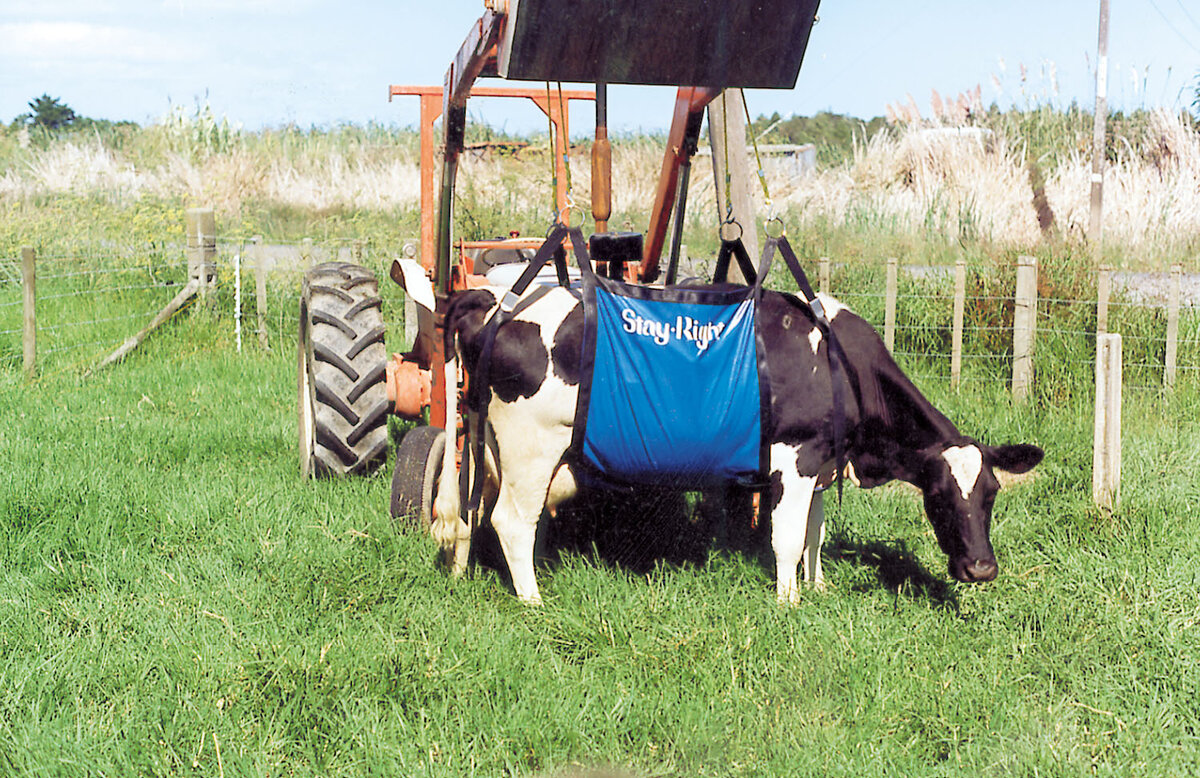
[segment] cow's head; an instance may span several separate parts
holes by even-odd
[[[949,574],[961,582],[991,581],[997,576],[998,567],[990,539],[990,527],[993,504],[999,485],[994,469],[1015,474],[1029,471],[1043,459],[1043,450],[1036,446],[1025,444],[991,447],[968,438],[963,438],[919,453],[921,473],[912,481],[922,487],[925,508],[941,548],[949,556]]]

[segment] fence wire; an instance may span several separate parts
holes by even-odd
[[[89,248],[38,258],[37,333],[39,363],[54,366],[54,355],[69,354],[75,366],[92,363],[143,327],[182,288],[188,276],[184,246],[123,247]],[[204,304],[218,319],[238,320],[251,338],[250,352],[255,350],[253,334],[261,328],[271,349],[294,349],[301,279],[309,267],[327,261],[355,262],[373,270],[378,277],[389,350],[406,351],[403,291],[389,280],[388,269],[393,257],[412,256],[418,241],[404,238],[386,246],[346,237],[306,241],[255,240],[251,235],[218,239],[215,283]],[[896,291],[888,297],[883,262],[832,262],[829,290],[883,333],[886,309],[894,309],[894,356],[915,380],[951,380],[955,272],[953,266],[911,269],[899,265]],[[1195,384],[1200,375],[1200,303],[1183,299],[1178,306],[1176,339],[1168,348],[1168,312],[1164,301],[1136,298],[1116,289],[1108,306],[1108,330],[1123,335],[1126,370],[1134,379],[1129,386],[1162,387],[1166,379],[1168,351],[1173,350],[1177,380]],[[1013,362],[1015,268],[968,262],[960,359],[962,383],[1011,381]],[[1034,385],[1072,380],[1087,392],[1086,375],[1095,357],[1096,302],[1070,288],[1050,286],[1051,292],[1037,300],[1033,354]],[[20,366],[23,301],[19,259],[0,259],[0,368]],[[265,294],[260,299],[255,275],[264,273]],[[1164,288],[1169,272],[1153,277],[1157,288]],[[233,256],[240,256],[241,278],[235,279]],[[240,280],[241,296],[235,301],[235,280]]]

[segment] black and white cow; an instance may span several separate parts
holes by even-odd
[[[899,478],[918,487],[941,549],[949,556],[949,574],[961,582],[993,580],[999,572],[989,535],[993,501],[999,486],[993,469],[1021,474],[1042,460],[1042,449],[1025,444],[990,447],[965,436],[924,397],[896,365],[873,327],[834,299],[821,298],[848,363],[837,375],[843,382],[844,443],[848,477],[865,488]],[[577,298],[557,287],[499,328],[492,356],[488,418],[494,434],[496,456],[487,458],[491,478],[500,484],[490,519],[501,543],[517,595],[529,604],[541,602],[534,572],[534,539],[540,517],[576,493],[576,481],[567,457],[578,398],[583,312]],[[797,567],[802,564],[802,581],[822,586],[820,554],[825,522],[813,491],[833,481],[835,452],[832,436],[833,394],[826,342],[807,305],[791,295],[764,291],[760,311],[771,405],[770,426],[763,431],[769,444],[771,541],[776,561],[777,597],[782,602],[798,601]],[[459,358],[470,375],[479,357],[482,326],[506,289],[483,288],[456,295],[446,316],[446,374],[448,418],[456,418]],[[434,511],[433,532],[456,575],[465,569],[471,537],[468,525],[461,519],[454,446],[447,446]]]

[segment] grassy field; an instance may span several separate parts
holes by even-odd
[[[1029,441],[1048,450],[1035,478],[1001,493],[992,529],[1002,575],[989,586],[953,584],[914,493],[899,487],[847,492],[843,506],[828,500],[827,592],[807,594],[796,609],[774,604],[771,570],[757,560],[713,546],[694,564],[660,564],[641,574],[595,554],[567,552],[541,572],[545,608],[521,607],[495,571],[484,568],[457,582],[437,567],[431,539],[387,517],[388,477],[307,484],[297,477],[293,363],[286,329],[272,332],[275,352],[232,352],[227,321],[201,310],[183,316],[120,365],[86,380],[59,370],[27,385],[8,369],[0,378],[0,773],[7,775],[447,775],[578,775],[601,769],[630,776],[925,775],[1193,775],[1200,771],[1200,536],[1193,525],[1200,510],[1200,432],[1195,396],[1131,393],[1126,399],[1124,503],[1113,515],[1090,508],[1090,403],[1083,391],[1012,407],[1001,383],[974,382],[962,395],[929,381],[928,393],[966,432],[994,442]]]
[[[1176,394],[1161,394],[1164,311],[1115,298],[1110,327],[1126,337],[1124,501],[1114,514],[1094,510],[1090,500],[1095,277],[1083,232],[1089,161],[1077,149],[1079,118],[1042,110],[993,118],[994,145],[933,145],[915,128],[897,128],[857,144],[839,164],[798,182],[771,181],[801,258],[834,257],[833,289],[874,322],[882,321],[882,259],[925,265],[969,263],[964,390],[948,391],[948,281],[902,274],[897,350],[906,369],[964,431],[992,443],[1032,441],[1048,451],[1034,478],[1001,492],[992,529],[1001,577],[982,587],[953,584],[915,493],[891,486],[827,501],[826,592],[808,592],[796,609],[776,606],[770,565],[690,534],[685,544],[652,513],[627,517],[629,536],[560,551],[540,573],[545,608],[519,606],[500,573],[485,566],[456,582],[437,566],[431,539],[388,518],[388,477],[303,483],[297,473],[293,344],[297,273],[269,280],[269,353],[256,347],[249,273],[242,306],[246,351],[234,352],[230,253],[255,232],[271,241],[366,239],[374,268],[417,231],[415,133],[380,127],[240,133],[202,114],[109,136],[24,139],[0,133],[0,774],[17,776],[240,775],[632,776],[923,775],[1192,775],[1200,773],[1200,542],[1200,316],[1184,310]],[[1108,175],[1106,259],[1121,268],[1195,267],[1200,138],[1193,123],[1154,113],[1122,128]],[[467,162],[456,199],[458,235],[540,234],[550,172],[535,147],[526,157]],[[166,303],[182,283],[182,209],[212,203],[224,245],[214,307],[185,311],[120,364],[86,379],[80,375]],[[1037,253],[1041,270],[1035,395],[1017,407],[1007,397],[1015,256]],[[662,148],[653,138],[617,138],[616,226],[644,224]],[[39,249],[39,377],[21,380],[19,247]],[[698,160],[686,237],[693,257],[715,252],[711,175]],[[1025,162],[1041,161],[1058,234],[1038,230]],[[399,351],[396,286],[383,283],[390,348]],[[587,191],[586,158],[578,158],[576,187]],[[644,552],[636,565],[618,563],[635,544]]]

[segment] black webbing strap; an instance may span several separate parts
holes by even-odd
[[[748,285],[754,286],[756,282],[757,275],[753,265],[740,237],[732,241],[722,239],[716,262],[716,267],[714,272],[713,283],[727,283],[728,273],[731,257],[736,259]]]
[[[800,263],[785,236],[769,238],[764,249],[764,261],[759,270],[764,277],[769,269],[770,259],[777,248],[798,285],[802,298],[812,311],[815,324],[828,341],[827,356],[830,365],[833,413],[832,428],[835,464],[835,480],[840,505],[843,488],[843,472],[845,468],[845,430],[844,399],[842,395],[842,383],[839,379],[847,364],[845,356],[821,301],[814,292]]]
[[[569,289],[570,281],[563,248],[564,241],[570,237],[578,261],[583,265],[587,260],[581,231],[577,228],[570,228],[556,223],[516,282],[505,294],[483,327],[483,341],[474,372],[469,378],[468,393],[468,406],[470,415],[473,420],[468,426],[468,438],[464,450],[459,489],[463,508],[467,511],[478,510],[481,500],[485,469],[484,445],[485,441],[491,360],[497,332],[500,326],[527,308],[550,291],[550,287],[537,288],[522,300],[522,296],[548,260],[555,262],[558,284]],[[474,482],[470,482],[466,474],[474,462]]]

